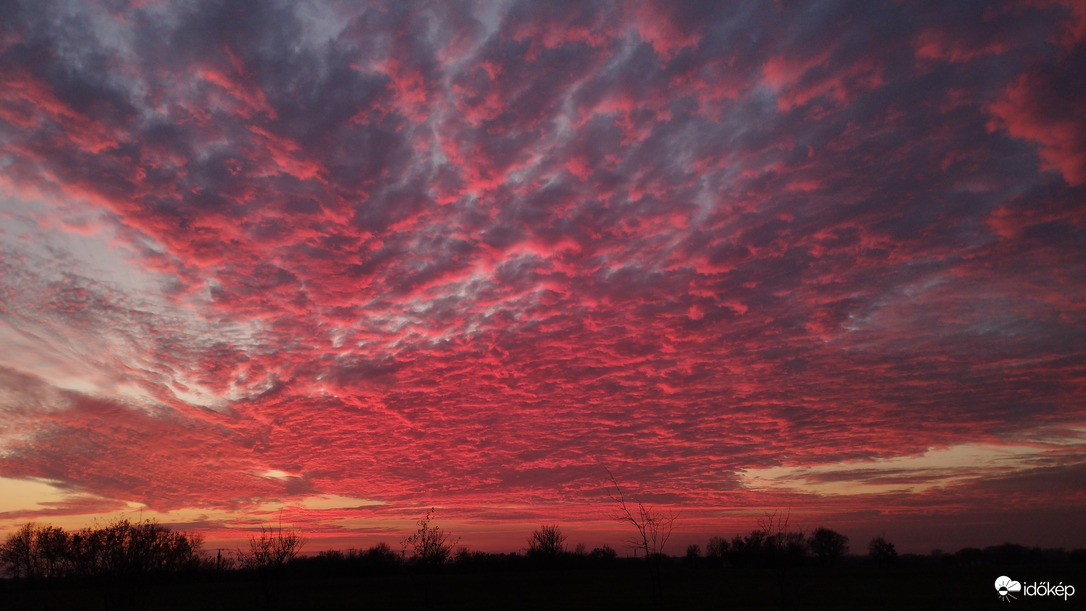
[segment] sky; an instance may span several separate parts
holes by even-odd
[[[516,551],[536,526],[559,523],[573,544],[622,546],[629,529],[614,520],[612,473],[626,497],[678,516],[668,552],[749,531],[774,511],[799,529],[827,526],[850,536],[854,552],[881,533],[905,552],[1003,543],[1086,548],[1086,97],[1086,6],[1079,2],[588,2],[12,1],[0,3],[0,536],[31,520],[77,529],[124,515],[200,532],[214,546],[241,544],[263,524],[296,527],[312,550],[398,543],[426,512],[471,550]]]

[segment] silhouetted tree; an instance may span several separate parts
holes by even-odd
[[[884,535],[873,538],[870,542],[868,548],[870,558],[879,563],[891,563],[896,562],[898,555],[894,544],[886,540]]]
[[[801,529],[790,530],[790,516],[786,513],[774,512],[765,515],[758,520],[758,527],[745,536],[735,536],[730,542],[718,537],[711,538],[709,548],[711,557],[730,560],[738,564],[757,565],[762,564],[789,565],[803,563],[809,550],[808,539]]]
[[[828,528],[820,527],[813,531],[808,540],[808,545],[814,556],[824,563],[832,564],[848,551],[848,537]]]
[[[775,511],[771,514],[767,514],[759,519],[759,532],[761,533],[762,545],[765,553],[770,556],[795,561],[801,559],[807,552],[807,540],[801,529],[794,531],[789,530],[790,514]]]
[[[37,550],[41,560],[41,568],[43,576],[50,578],[62,577],[66,574],[69,567],[68,555],[69,541],[69,536],[67,532],[58,527],[50,525],[40,528],[36,534]]]
[[[38,526],[32,522],[26,524],[8,536],[7,540],[0,549],[0,562],[15,579],[32,579],[40,576],[40,570],[36,545]]]
[[[202,540],[199,536],[173,531],[150,520],[136,522],[123,518],[94,529],[86,528],[71,534],[58,527],[27,524],[11,535],[0,551],[0,560],[15,578],[61,578],[69,576],[119,576],[174,572],[196,568],[204,561],[200,551]]]
[[[663,549],[671,535],[677,514],[673,513],[664,514],[638,501],[633,509],[626,501],[620,486],[611,472],[607,470],[611,482],[617,492],[611,499],[618,504],[619,508],[614,517],[619,521],[632,525],[637,530],[637,536],[627,540],[633,547],[644,550],[646,559],[663,553]]]
[[[459,541],[459,537],[449,537],[441,528],[431,525],[435,508],[430,508],[425,517],[417,522],[418,527],[415,533],[404,539],[402,543],[404,549],[410,549],[414,552],[412,558],[417,562],[432,566],[444,564],[451,557],[453,548]]]
[[[173,531],[150,520],[133,522],[126,518],[122,518],[92,531],[82,540],[90,545],[89,553],[82,553],[84,560],[93,560],[95,565],[90,571],[113,575],[127,575],[181,571],[197,567],[201,560],[200,551],[202,537]]]
[[[423,578],[417,585],[422,599],[420,605],[424,607],[431,607],[431,592],[434,587],[433,572],[446,564],[452,555],[452,551],[459,541],[459,537],[451,537],[440,528],[432,524],[435,509],[431,508],[422,519],[417,522],[417,528],[415,533],[405,538],[401,543],[403,550],[412,549],[411,561],[415,563],[422,569]]]
[[[293,529],[284,531],[281,522],[275,530],[262,526],[260,536],[250,536],[248,553],[238,551],[239,562],[243,567],[260,570],[280,568],[296,556],[306,541]]]
[[[706,557],[718,563],[723,561],[730,548],[728,541],[722,537],[717,536],[713,536],[708,541],[706,549]]]
[[[701,550],[699,544],[691,544],[687,547],[683,562],[689,566],[697,566],[701,561]]]
[[[532,556],[546,558],[554,558],[560,555],[565,551],[564,544],[566,537],[561,531],[558,525],[543,525],[538,529],[534,530],[528,540],[529,545],[528,554]]]
[[[672,512],[664,514],[637,501],[634,509],[626,502],[623,492],[613,474],[607,470],[611,482],[615,489],[615,495],[611,499],[618,504],[618,511],[612,516],[617,520],[631,525],[637,530],[637,536],[627,539],[627,543],[644,552],[650,574],[650,582],[652,586],[652,599],[654,608],[660,608],[662,601],[662,582],[660,562],[663,556],[663,550],[672,532],[677,515]]]
[[[802,530],[789,530],[790,516],[779,512],[764,515],[758,522],[758,527],[745,537],[736,536],[731,542],[729,555],[738,562],[750,564],[793,564],[801,562],[807,553],[807,541]]]

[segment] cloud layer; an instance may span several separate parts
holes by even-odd
[[[314,532],[382,528],[436,504],[467,523],[497,526],[545,519],[590,522],[607,502],[606,467],[645,499],[685,510],[691,533],[731,514],[801,504],[827,524],[837,515],[963,515],[977,508],[1081,507],[1086,383],[1086,147],[1086,12],[1072,3],[821,3],[784,9],[770,5],[473,2],[409,3],[268,2],[152,3],[8,2],[0,10],[0,335],[0,477],[70,489],[106,508],[138,503],[157,511],[251,512],[287,505]],[[903,462],[965,447],[1012,448],[1013,464]],[[1000,482],[1035,475],[1050,483],[1043,495],[1010,495]],[[1082,525],[1063,525],[1077,544],[1086,544]],[[6,514],[14,521],[40,511],[41,504]],[[315,500],[357,499],[357,507]]]

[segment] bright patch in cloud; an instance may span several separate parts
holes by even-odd
[[[916,456],[902,456],[870,461],[845,461],[829,464],[790,467],[786,466],[742,470],[739,474],[744,485],[755,490],[784,490],[821,495],[861,495],[887,493],[922,493],[931,489],[949,487],[973,481],[1005,476],[1011,474],[1028,477],[1031,470],[1050,467],[1055,463],[1065,466],[1086,464],[1086,459],[1078,451],[1086,441],[1086,434],[1060,443],[1041,445],[1005,445],[965,444],[930,450]]]

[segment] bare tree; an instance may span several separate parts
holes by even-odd
[[[440,528],[431,524],[436,509],[430,508],[425,517],[417,522],[418,527],[415,533],[405,538],[401,543],[404,550],[411,549],[415,560],[428,565],[442,565],[451,557],[453,548],[459,541],[459,537],[451,537]]]
[[[543,557],[556,557],[560,555],[565,551],[564,544],[566,537],[561,531],[558,525],[543,525],[538,529],[534,530],[528,540],[529,546],[528,555]]]
[[[641,501],[634,501],[637,506],[627,503],[621,488],[611,471],[607,469],[610,481],[615,488],[616,493],[611,499],[620,506],[613,516],[616,520],[632,525],[637,530],[637,536],[631,538],[626,541],[635,548],[644,550],[646,558],[661,554],[672,532],[674,523],[678,516],[673,512],[663,513],[651,507],[646,507]]]
[[[758,530],[750,534],[755,538],[760,535],[762,547],[762,552],[770,556],[787,557],[794,559],[802,558],[806,554],[807,548],[807,540],[802,530],[790,530],[790,512],[775,511],[772,513],[768,513],[758,520]]]
[[[262,526],[260,536],[253,535],[249,538],[250,548],[248,553],[238,551],[239,564],[248,568],[260,569],[277,568],[281,567],[296,556],[305,543],[305,539],[298,534],[293,528],[284,532],[281,520],[276,530]]]

